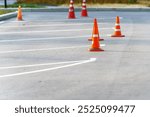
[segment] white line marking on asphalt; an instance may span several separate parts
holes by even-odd
[[[21,22],[19,23],[24,22],[54,22],[61,21],[59,22],[68,21],[80,21],[84,20],[89,21],[87,20],[92,20],[95,18],[83,18],[79,19],[67,19],[55,20],[57,19],[53,20],[35,20],[31,21],[33,20],[27,21],[23,20],[25,21],[7,21],[10,22],[18,22],[16,23]],[[104,18],[100,17],[102,18],[97,18],[95,19],[102,20],[108,20],[106,19],[110,20],[108,19],[114,19],[117,17],[112,17]],[[123,19],[123,17],[120,17],[120,19]]]
[[[17,25],[13,26],[15,25],[10,26],[12,25],[8,26],[0,26],[0,28],[7,28],[11,27],[9,28],[14,27],[12,28],[17,27],[25,27],[23,28],[32,27],[46,27],[59,26],[74,26],[75,25],[76,26],[90,24],[94,24],[92,23],[73,23],[71,24],[67,23],[63,23],[59,24],[61,23],[56,24],[55,25],[53,21],[52,24],[43,25],[39,24],[33,25],[27,24]],[[103,24],[102,22],[101,24]]]
[[[77,46],[67,47],[53,48],[49,48],[37,49],[33,49],[23,50],[19,50],[5,51],[0,51],[0,54],[15,53],[22,52],[33,52],[42,51],[55,50],[68,49],[78,48],[82,48],[90,46],[91,45],[84,45],[80,46]],[[101,46],[105,46],[105,44],[101,44]]]
[[[61,30],[46,30],[42,31],[44,30],[38,31],[33,31],[35,30],[28,31],[24,31],[18,32],[20,31],[10,32],[1,32],[0,35],[7,34],[18,34],[22,33],[20,34],[25,33],[31,33],[29,34],[36,33],[43,33],[56,32],[71,32],[78,31],[89,30],[93,30],[91,28],[87,28],[85,29],[75,29]],[[113,28],[101,28],[101,30],[104,30],[111,29]]]
[[[6,23],[4,21],[0,21],[0,24]]]
[[[36,38],[22,39],[12,39],[4,40],[0,40],[0,44],[2,42],[11,42],[24,41],[37,41],[35,40],[39,41],[38,40],[42,41],[45,40],[49,40],[62,39],[66,39],[79,38],[87,38],[91,36],[92,35],[85,35],[83,36],[78,36],[64,37],[56,37],[42,38]]]
[[[24,28],[28,27],[26,28],[31,27],[46,27],[59,26],[73,26],[73,25],[77,26],[82,25],[91,24],[93,23],[79,23],[69,24],[66,23],[62,24],[56,24],[42,25],[37,25],[39,24],[35,25],[23,24],[22,25],[14,26],[0,26],[0,28],[5,28],[14,27],[12,28],[17,27],[24,27]]]
[[[105,36],[111,37],[112,34],[108,34]]]
[[[86,60],[79,62],[67,65],[60,66],[51,68],[44,69],[38,70],[33,71],[25,72],[18,73],[5,75],[1,75],[0,78],[9,77],[11,77],[23,75],[31,74],[43,72],[55,70],[64,68],[71,67],[84,64],[87,63],[95,62],[96,60],[96,58],[91,58],[88,60]]]
[[[0,43],[7,42],[12,42],[25,41],[38,41],[49,40],[62,39],[69,39],[80,38],[78,39],[83,38],[89,38],[92,36],[90,35],[86,35],[82,36],[78,36],[64,37],[57,37],[43,38],[36,38],[22,39],[12,39],[4,40],[0,40]],[[100,35],[103,37],[107,37],[109,35]]]
[[[70,61],[62,62],[50,63],[36,64],[26,65],[22,65],[18,66],[20,65],[16,66],[12,66],[4,67],[0,67],[1,70],[8,69],[13,69],[20,68],[33,67],[46,66],[52,65],[65,64],[73,63],[80,62],[84,61],[85,60],[81,60],[79,61]]]
[[[93,23],[71,23],[72,24],[67,23],[63,23],[59,24],[61,23],[56,24],[55,25],[53,21],[52,23],[54,24],[41,25],[37,24],[35,25],[25,24],[13,26],[0,26],[0,28],[15,28],[20,27],[18,28],[23,27],[23,28],[34,27],[46,27],[59,26],[74,26],[87,25],[88,24],[89,27],[90,25],[89,24],[93,25]],[[108,23],[97,23],[100,24],[110,24]]]

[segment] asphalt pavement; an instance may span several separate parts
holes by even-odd
[[[149,35],[150,25],[150,17],[149,12],[127,12],[106,11],[102,12],[89,12],[89,18],[81,18],[79,12],[76,12],[77,19],[67,19],[68,12],[27,12],[23,13],[23,21],[17,21],[16,18],[0,22],[0,99],[47,99],[54,100],[60,99],[64,100],[73,99],[87,99],[92,100],[103,99],[108,100],[119,99],[131,99],[135,100],[140,99],[150,99],[150,92],[149,94],[150,86],[150,43]],[[88,42],[88,38],[92,36],[93,20],[96,17],[99,25],[100,37],[105,39],[101,42],[101,48],[105,50],[104,52],[88,52],[92,42]],[[113,28],[115,25],[115,16],[121,16],[121,27],[122,33],[126,36],[123,38],[113,38],[109,36],[114,32]]]

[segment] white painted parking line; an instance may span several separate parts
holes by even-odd
[[[100,36],[111,37],[112,34],[108,34],[104,35],[102,35]]]
[[[57,21],[61,22],[66,21],[71,21],[69,22],[74,21],[82,21],[87,20],[85,21],[92,20],[95,18],[87,17],[89,18],[84,18],[70,19],[66,19],[56,20],[58,19],[52,20],[35,20],[31,21],[33,20],[27,21],[23,20],[25,21],[7,21],[10,22],[21,22],[19,23],[24,22],[59,22]],[[100,20],[105,20],[114,19],[117,17],[107,17],[103,18],[103,17],[98,18],[98,17],[95,19]],[[123,17],[120,17],[120,19],[123,19]]]
[[[42,24],[38,25],[40,24],[33,25],[25,24],[13,26],[0,26],[0,28],[9,28],[14,27],[12,28],[19,27],[45,27],[58,26],[75,26],[73,25],[77,26],[82,25],[91,24],[93,23],[74,23],[70,24],[64,23],[58,24],[54,24],[54,21],[53,24],[41,25]]]
[[[93,23],[61,23],[55,24],[53,23],[55,22],[51,22],[54,24],[50,24],[45,25],[41,24],[43,25],[39,24],[34,24],[36,25],[30,24],[32,25],[28,24],[17,25],[3,26],[5,25],[1,26],[0,27],[1,28],[14,28],[21,27],[25,28],[32,27],[46,27],[59,26],[76,26],[85,25],[89,25],[90,27],[90,24],[93,25]],[[100,24],[110,24],[108,23],[97,23]]]
[[[5,75],[1,75],[0,78],[8,77],[12,77],[16,76],[25,75],[37,73],[49,71],[60,69],[65,68],[71,67],[84,64],[87,63],[95,62],[96,60],[96,58],[91,58],[88,60],[86,60],[71,64],[67,65],[60,66],[51,68],[44,69],[32,71],[26,72],[17,73]]]
[[[77,36],[65,37],[56,37],[42,38],[35,38],[21,39],[12,39],[4,40],[0,40],[0,43],[7,42],[14,42],[27,41],[38,41],[49,40],[62,39],[76,39],[74,38],[78,39],[83,38],[88,38],[92,36],[90,35],[85,35],[81,36]],[[105,37],[110,36],[108,35],[102,35],[100,36]]]
[[[81,29],[74,29],[60,30],[45,30],[37,31],[39,30],[35,31],[34,30],[28,31],[22,31],[18,32],[20,31],[8,32],[1,32],[0,35],[7,34],[16,34],[29,33],[43,33],[56,32],[69,32],[80,31],[93,30],[90,28],[83,29],[79,28]],[[101,28],[101,30],[106,30],[111,29],[113,28]]]
[[[0,43],[7,42],[12,42],[25,41],[38,41],[49,40],[62,39],[67,39],[80,38],[87,38],[91,36],[92,35],[85,35],[81,36],[77,36],[65,37],[56,37],[42,38],[35,38],[21,39],[12,39],[4,40],[0,40]]]
[[[5,23],[5,21],[0,21],[0,25],[1,24]]]
[[[72,63],[81,62],[85,60],[80,60],[78,61],[70,61],[62,62],[50,63],[36,64],[26,65],[22,65],[18,66],[20,65],[16,66],[12,66],[4,67],[0,67],[0,70],[9,69],[23,68],[30,67],[35,67],[46,66],[53,65],[66,64]]]
[[[93,22],[89,23],[77,23],[79,22],[75,23],[70,22],[72,23],[61,23],[53,24],[56,22],[52,22],[52,24],[42,25],[44,24],[40,25],[42,24],[33,24],[35,25],[31,24],[27,24],[17,25],[3,26],[5,25],[1,26],[0,27],[1,28],[9,28],[22,27],[45,27],[58,26],[76,26],[85,25],[89,25],[89,24],[93,25]],[[100,24],[110,24],[108,23],[104,23],[106,22],[102,23],[97,23]]]
[[[64,47],[54,48],[50,48],[36,49],[32,49],[22,50],[18,50],[4,51],[0,51],[0,54],[15,53],[22,52],[35,52],[42,51],[55,50],[67,49],[80,48],[88,47],[91,45],[81,45],[83,46],[78,46]],[[105,44],[101,44],[101,46],[105,46]]]

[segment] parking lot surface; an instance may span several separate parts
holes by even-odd
[[[89,18],[81,18],[79,12],[76,12],[77,19],[67,19],[68,12],[27,12],[23,13],[23,21],[17,21],[16,18],[0,22],[0,99],[56,99],[54,100],[60,99],[64,100],[71,99],[90,99],[88,100],[97,99],[146,99],[150,99],[150,55],[150,38],[149,34],[150,26],[150,17],[149,12],[117,12],[114,11],[110,12],[89,12]],[[105,40],[100,42],[102,46],[100,47],[106,51],[103,52],[88,52],[92,42],[88,42],[88,38],[92,36],[93,18],[97,18],[99,26],[100,36]],[[115,25],[115,16],[121,16],[121,30],[125,37],[123,38],[113,38],[109,36],[114,32],[113,28]]]

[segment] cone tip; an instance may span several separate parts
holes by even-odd
[[[98,19],[94,18],[94,22],[97,22],[97,20]]]
[[[120,19],[118,15],[116,18],[116,23],[120,23]]]

